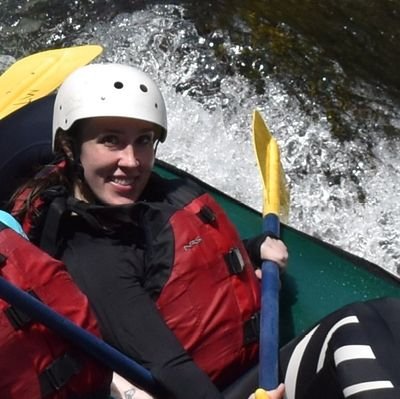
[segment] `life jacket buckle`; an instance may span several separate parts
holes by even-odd
[[[243,335],[244,345],[246,345],[259,341],[260,327],[260,313],[258,312],[254,314],[244,323]]]
[[[229,269],[230,273],[235,275],[239,274],[244,270],[245,264],[243,257],[239,249],[237,248],[232,248],[229,252],[224,255],[225,260]]]
[[[64,354],[64,355],[58,358],[54,361],[40,374],[39,378],[41,389],[42,396],[44,397],[52,393],[52,392],[61,390],[68,382],[72,376],[78,374],[82,367],[81,363],[75,358],[67,353]]]
[[[197,214],[197,215],[203,222],[207,224],[214,225],[216,221],[216,216],[214,212],[211,208],[206,205],[204,205]]]

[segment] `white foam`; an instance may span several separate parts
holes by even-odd
[[[159,82],[166,99],[169,116],[169,136],[167,142],[159,147],[159,157],[195,175],[256,209],[261,209],[261,186],[250,138],[251,113],[255,107],[261,111],[281,146],[283,162],[291,189],[291,213],[289,224],[298,229],[321,238],[380,265],[393,272],[397,272],[400,256],[400,178],[400,141],[387,141],[373,122],[368,129],[360,132],[360,138],[350,142],[341,143],[331,134],[331,127],[323,110],[309,99],[314,116],[306,115],[301,109],[296,99],[285,91],[278,82],[270,78],[265,78],[265,91],[263,95],[256,94],[250,82],[238,74],[229,77],[222,64],[214,56],[212,39],[201,38],[192,23],[183,19],[184,9],[179,6],[156,6],[148,10],[119,15],[110,23],[101,23],[88,27],[82,40],[100,43],[106,48],[102,60],[131,63],[147,71]],[[393,126],[399,127],[398,111],[389,102],[377,101],[372,105],[392,115]],[[223,32],[215,32],[215,40],[222,38],[226,51],[233,54],[242,52],[240,46],[231,44]],[[372,103],[377,97],[375,91],[362,83],[355,89],[365,97],[369,96]],[[372,143],[372,154],[367,145]]]

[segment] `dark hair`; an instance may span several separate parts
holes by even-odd
[[[32,177],[28,178],[14,193],[9,200],[7,207],[19,221],[23,221],[29,212],[30,217],[38,216],[37,202],[50,187],[63,187],[68,193],[73,193],[75,183],[82,179],[82,169],[79,162],[80,132],[81,123],[78,121],[67,131],[59,130],[56,135],[54,145],[54,162],[41,166]]]

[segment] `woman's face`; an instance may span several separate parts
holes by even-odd
[[[155,125],[147,121],[118,117],[100,117],[89,119],[82,124],[82,141],[80,153],[80,160],[84,170],[85,181],[96,197],[105,204],[116,205],[131,204],[138,200],[148,181],[153,167],[155,158],[153,145],[155,134]]]

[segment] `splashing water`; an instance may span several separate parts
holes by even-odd
[[[85,33],[80,36],[77,44],[90,42],[101,43],[106,50],[100,61],[125,62],[139,67],[151,74],[159,84],[166,100],[169,118],[169,134],[167,142],[158,147],[158,157],[185,170],[252,207],[260,210],[262,202],[261,182],[252,147],[250,129],[252,111],[256,108],[260,110],[281,147],[282,159],[291,191],[291,204],[290,225],[376,263],[394,273],[398,273],[400,254],[400,212],[399,199],[400,163],[399,158],[400,140],[395,138],[389,141],[372,122],[354,141],[339,142],[332,134],[329,120],[322,108],[310,100],[314,116],[305,113],[295,97],[288,94],[279,82],[270,77],[265,78],[265,93],[258,95],[250,82],[239,74],[227,74],[224,65],[215,58],[212,39],[200,36],[192,23],[184,19],[184,9],[179,6],[155,6],[150,9],[116,16],[111,22],[101,22],[86,27]],[[394,127],[400,125],[397,109],[388,101],[375,103],[391,116]],[[354,88],[373,101],[378,97],[375,89],[357,81]],[[223,37],[226,52],[234,54],[243,50]],[[223,36],[223,32],[215,32],[215,36]]]

